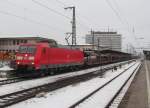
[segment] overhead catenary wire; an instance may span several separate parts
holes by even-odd
[[[13,2],[9,1],[11,0],[6,0],[4,1],[8,3],[6,4],[12,5],[10,6],[18,7],[23,10],[26,11],[27,11],[33,14],[37,14],[35,13],[39,14],[39,12],[32,9],[32,10],[22,6],[18,5]]]
[[[76,14],[78,18],[80,21],[79,23],[78,21],[78,23],[88,29],[94,28],[92,27],[93,23],[93,22],[84,16],[80,14],[80,13],[77,8],[76,11],[77,14]],[[68,6],[63,2],[59,0],[54,0],[57,2],[61,5],[62,5],[63,8]],[[95,23],[93,24],[96,25],[97,27],[101,26]],[[50,0],[46,0],[48,1]],[[87,22],[88,22],[88,23],[87,24]],[[89,22],[90,22],[90,23],[89,24]],[[92,23],[91,24],[91,22],[92,22]]]
[[[83,28],[85,28],[85,31],[86,29],[91,29],[91,27],[89,26],[89,24],[87,24],[86,22],[91,22],[81,16],[81,14],[79,15],[79,12],[78,11],[76,12],[77,13],[77,17],[80,21],[77,21],[77,22],[80,26],[82,26]],[[7,2],[10,5],[15,7],[19,7],[22,8],[24,11],[30,12],[34,14],[36,13],[39,14],[38,11],[32,10],[25,7],[22,7],[22,6],[18,5],[13,2],[12,2],[8,0],[5,0],[5,2]],[[63,2],[59,0],[54,0],[62,6],[62,8],[67,7],[67,5]],[[56,10],[52,9],[52,12],[54,10],[54,12],[56,12]],[[47,0],[47,2],[50,2],[49,0]],[[71,19],[71,18],[69,18],[67,15],[68,19]],[[43,15],[40,15],[43,16]],[[40,5],[38,4],[38,5]],[[35,0],[34,0],[35,1]],[[36,1],[37,2],[37,1]],[[39,3],[39,2],[38,2]],[[41,4],[41,3],[40,3]],[[66,16],[65,16],[66,17]],[[25,18],[25,17],[24,17]],[[86,21],[85,21],[86,20]]]
[[[138,45],[138,42],[137,43],[136,37],[134,33],[135,32],[134,27],[133,28],[130,28],[129,22],[127,21],[126,17],[120,16],[121,11],[119,5],[118,5],[117,1],[114,0],[113,2],[114,2],[114,5],[116,6],[116,9],[113,6],[109,0],[106,0],[107,4],[110,6],[111,9],[112,9],[120,21],[123,25],[127,25],[128,30],[129,34],[131,34],[132,36],[134,36],[134,40],[135,42]],[[116,10],[117,9],[117,10]]]
[[[122,24],[123,25],[127,25],[128,31],[130,33],[131,33],[130,26],[127,20],[125,19],[127,18],[123,18],[120,14],[119,12],[121,12],[119,6],[118,6],[116,1],[115,4],[118,10],[119,8],[119,11],[118,11],[113,7],[112,3],[108,0],[106,0],[106,2],[113,11],[118,18],[119,20]]]
[[[124,22],[119,14],[112,5],[109,0],[106,0],[106,2],[113,11],[118,18],[123,25],[124,23]]]
[[[113,1],[115,6],[116,6],[116,10],[117,9],[119,13],[122,13],[120,8],[116,0]],[[126,17],[124,16],[122,16],[122,17],[127,25],[129,26],[129,23]]]
[[[131,28],[133,30],[130,30],[130,24],[129,23],[126,17],[124,16],[122,16],[123,19],[126,24],[127,24],[129,31],[130,32],[134,33],[135,31],[134,27]],[[116,10],[117,9],[119,13],[122,13],[120,8],[116,0],[113,1],[115,6],[116,6]]]
[[[37,21],[36,20],[30,19],[26,17],[21,16],[5,11],[0,10],[0,14],[8,15],[9,16],[15,17],[25,21],[30,22],[30,23],[34,23],[35,24],[41,25],[44,26],[50,29],[53,29],[56,30],[56,28],[55,28],[49,25],[44,23],[41,23],[41,22]],[[58,29],[58,28],[57,29]],[[62,31],[62,30],[61,30]]]
[[[114,7],[110,1],[108,0],[106,0],[106,1],[109,6],[113,11],[123,25],[127,25],[127,27],[130,34],[132,31],[133,30],[130,30],[135,28],[130,28],[130,25],[126,17],[121,15],[121,13],[122,13],[118,4],[116,0],[113,1],[114,4],[116,8],[114,8]]]
[[[54,13],[64,17],[67,19],[71,19],[71,18],[65,15],[60,12],[56,11],[56,10],[51,8],[44,4],[40,2],[35,0],[30,0],[32,1],[36,4]]]
[[[54,0],[56,1],[60,4],[66,7],[66,4],[59,0]]]
[[[129,33],[131,33],[132,36],[133,34],[135,42],[137,45],[138,46],[139,45],[135,34],[135,28],[133,26],[131,29],[133,30],[130,31],[130,26],[128,21],[126,17],[125,16],[121,17],[124,18],[125,23],[127,24],[129,29]],[[122,13],[118,4],[116,0],[112,1],[114,2],[114,4],[116,7],[119,13]]]
[[[59,0],[54,0],[57,2],[63,6],[66,7],[68,6],[63,2]],[[80,14],[77,8],[76,11],[77,15],[78,13],[78,17],[83,18],[81,19],[88,20]],[[47,1],[48,1],[49,0],[47,0]]]
[[[15,17],[18,16],[19,19],[19,17],[24,20],[27,19],[25,20],[29,22],[30,19],[30,23],[34,23],[40,25],[42,25],[46,27],[47,25],[47,27],[53,29],[54,30],[58,29],[56,30],[63,31],[64,33],[65,30],[60,27],[55,27],[54,25],[52,26],[48,24],[47,24],[37,21],[34,20],[26,17],[26,15],[22,16],[16,15],[13,14]],[[38,11],[30,9],[26,7],[21,6],[12,2],[9,0],[5,0],[5,2],[8,2],[6,3],[14,7],[18,7],[23,10],[33,14],[37,14],[45,18],[43,15],[45,14],[43,14],[41,15]],[[5,12],[11,14],[13,13]]]
[[[84,16],[80,14],[80,12],[78,11],[78,9],[76,9],[77,16],[80,21],[79,23],[85,27],[89,29],[94,28],[92,26],[93,25],[93,22],[91,20],[89,21],[89,19]],[[59,3],[60,5],[62,5],[63,7],[67,7],[67,5],[65,3],[59,0],[54,0]],[[118,12],[116,12],[117,16],[120,17],[119,19],[121,20],[121,23],[123,24],[123,21],[119,15],[119,13]],[[98,28],[100,25],[94,23],[94,25],[96,25]],[[48,1],[48,0],[47,0]],[[112,7],[113,8],[113,7]],[[114,9],[115,10],[115,9]],[[87,23],[88,22],[88,23]],[[90,23],[89,22],[90,22]],[[91,22],[92,22],[92,23]],[[90,26],[89,25],[90,25]]]
[[[81,20],[83,21],[78,21],[78,25],[79,23],[80,25],[86,27],[84,28],[88,29],[93,28],[87,25],[90,25],[86,23],[88,22],[89,23],[90,22],[91,24],[91,21],[89,21],[84,17],[83,17],[80,15],[79,14],[77,10],[77,17]],[[43,5],[45,4],[37,0],[33,0],[31,1],[35,1],[41,4],[43,4],[42,7],[45,6],[47,6],[44,8],[47,8],[49,10],[53,11],[53,12],[62,16],[66,18],[67,16],[67,19],[73,19],[71,18],[56,10],[51,8],[51,7],[47,5]],[[35,20],[20,16],[21,18],[20,19],[26,20],[26,21],[37,24],[42,25],[46,27],[51,28],[51,26],[47,24],[42,23],[38,21],[35,21]],[[125,20],[123,19],[122,18],[116,10],[114,9],[118,15],[118,19],[120,17],[121,22],[122,24],[125,23]],[[62,6],[66,6],[62,1],[58,0],[55,1],[59,2]],[[114,8],[113,5],[112,7]],[[23,8],[26,9],[28,8]],[[105,0],[107,1],[109,0]]]
[[[89,29],[91,29],[91,27],[87,24],[85,20],[86,20],[88,19],[83,18],[79,12],[76,8],[76,13],[77,17],[80,21],[81,22],[77,21],[78,25],[79,24],[83,27]],[[67,7],[68,7],[65,3],[59,0],[54,0],[61,5],[62,5],[62,8]],[[83,20],[81,19],[85,19]],[[47,1],[48,1],[49,0],[47,0]],[[88,22],[89,22],[90,21],[88,21]]]

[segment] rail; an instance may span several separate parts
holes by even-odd
[[[24,81],[26,81],[32,79],[27,76],[26,75],[19,77],[11,78],[4,80],[0,80],[0,86],[13,83]],[[113,66],[108,66],[108,68],[106,64],[106,68],[103,69],[102,72],[105,70],[105,71],[109,69],[111,69],[115,66],[117,66],[117,68],[120,64],[123,65],[129,62],[132,62],[134,60],[131,60],[122,62],[116,63],[114,63]],[[27,77],[29,79],[24,79]],[[85,69],[80,69],[83,70]],[[87,69],[87,68],[86,67],[86,69]]]
[[[136,63],[132,65],[121,73],[116,76],[101,86],[87,95],[81,99],[79,100],[69,107],[70,108],[74,108],[79,105],[92,96],[98,92],[103,88],[110,84],[112,81],[116,79],[124,73],[129,69],[136,64]],[[108,107],[111,103],[110,101],[109,104],[105,107],[107,108],[108,108]],[[137,68],[133,71],[135,72]]]
[[[0,97],[0,108],[1,108],[11,105],[15,104],[22,101],[26,100],[35,96],[39,93],[44,92],[48,92],[64,87],[72,84],[77,83],[84,81],[86,81],[95,77],[100,76],[101,76],[101,72],[94,71],[94,72],[87,73],[85,76],[85,74],[77,76],[75,76],[67,78],[61,79],[56,82],[51,82],[53,83],[46,84],[39,86],[27,89],[20,91],[19,91],[12,93],[1,96]],[[105,71],[111,68],[109,66],[108,69],[104,69],[103,71]]]

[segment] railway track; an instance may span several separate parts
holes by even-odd
[[[117,92],[114,96],[109,102],[106,107],[115,108],[117,108],[122,100],[129,87],[129,86],[132,82],[132,81],[134,78],[135,74],[136,75],[135,71],[136,73],[136,69],[138,69],[138,71],[140,71],[142,66],[144,65],[142,63],[139,68],[139,70],[137,67],[135,70],[129,77]]]
[[[121,73],[112,79],[101,86],[87,95],[73,104],[68,108],[74,108],[78,106],[84,102],[95,94],[99,92],[101,90],[107,86],[113,81],[115,80],[122,75],[129,69],[133,66],[135,65],[135,64],[129,67],[129,68],[125,70]],[[135,70],[134,68],[134,71],[129,77],[118,91],[114,96],[108,103],[105,107],[106,108],[111,108],[109,107],[114,108],[118,108],[116,107],[115,106],[116,102],[113,101],[117,98],[117,97],[120,93],[121,91],[128,82],[133,75],[134,73],[135,75],[135,73],[138,68],[138,66]],[[121,98],[118,97],[117,101],[116,99],[117,103],[119,98],[120,100],[121,102]]]
[[[22,77],[17,77],[11,78],[4,80],[0,80],[0,86],[4,85],[9,84],[15,83],[23,81],[32,80],[33,78],[26,78],[28,77],[26,76],[20,76]],[[112,67],[106,69],[105,67],[104,69],[108,70],[109,69],[114,68]],[[34,78],[35,79],[36,79],[38,78]],[[41,78],[41,77],[40,76],[40,78]]]
[[[84,81],[86,81],[98,76],[101,76],[103,72],[112,68],[108,67],[109,68],[105,68],[100,72],[96,71],[85,74],[78,76],[72,77],[61,79],[56,82],[50,83],[35,87],[23,90],[1,96],[0,97],[0,108],[1,108],[12,105],[17,103],[28,99],[34,97],[38,94],[42,92],[49,92],[63,87],[73,84],[78,83]]]
[[[15,77],[17,78],[12,78],[5,80],[0,80],[0,86],[3,85],[14,83],[22,81],[24,81],[26,80],[21,77]]]
[[[0,86],[8,84],[15,83],[23,81],[30,80],[31,78],[26,79],[24,78],[28,76],[22,76],[20,77],[11,78],[4,80],[0,80]],[[113,65],[119,66],[120,64],[123,65],[127,63],[128,62],[125,62],[121,63],[116,63]],[[105,70],[112,69],[114,67],[112,66],[108,67],[107,67],[102,70]],[[130,63],[132,61],[131,59]],[[89,68],[84,68],[87,69]],[[85,69],[80,69],[83,70]]]

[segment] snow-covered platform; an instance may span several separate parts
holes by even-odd
[[[133,82],[129,88],[122,101],[120,105],[119,104],[119,108],[150,108],[150,99],[149,101],[150,97],[150,84],[149,86],[150,82],[149,78],[150,76],[150,61],[144,61],[143,65],[141,69],[137,74],[135,77],[135,80],[134,78]]]

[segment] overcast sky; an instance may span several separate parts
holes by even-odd
[[[150,34],[149,30],[150,26],[150,0],[0,0],[0,31],[1,37],[6,36],[40,36],[55,39],[60,43],[65,43],[65,32],[71,32],[71,24],[72,10],[64,10],[64,7],[69,6],[76,6],[77,34],[77,41],[79,44],[83,44],[85,39],[85,35],[89,32],[91,28],[97,31],[111,30],[116,31],[123,36],[123,49],[126,49],[127,44],[131,44],[137,47],[150,46]],[[36,1],[47,7],[45,8],[37,4],[36,5]],[[144,37],[144,40],[137,39]]]

